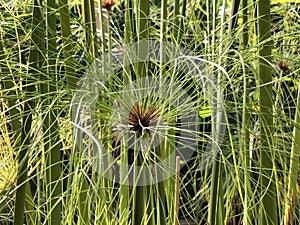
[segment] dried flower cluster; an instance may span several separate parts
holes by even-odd
[[[102,0],[102,8],[107,10],[110,11],[115,4],[117,2],[114,0]]]
[[[286,63],[282,61],[278,61],[277,63],[277,67],[280,71],[284,72],[284,73],[289,71],[289,67]]]
[[[156,113],[153,108],[148,108],[144,113],[142,107],[134,106],[130,112],[128,121],[131,126],[130,130],[136,132],[140,135],[141,135],[145,132],[149,132],[148,131],[146,128],[150,126],[152,122],[154,125],[155,121],[155,117],[156,119],[158,115],[157,111]]]

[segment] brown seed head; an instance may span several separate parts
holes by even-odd
[[[132,126],[130,130],[133,131],[137,132],[140,136],[143,132],[143,128],[144,129],[150,126],[151,122],[158,116],[158,113],[153,110],[153,108],[148,108],[144,113],[142,107],[134,106],[130,111],[128,120],[130,125]]]
[[[110,11],[115,4],[117,2],[114,0],[102,0],[102,8],[106,9],[106,10]]]
[[[277,63],[277,67],[280,71],[284,72],[284,73],[289,71],[290,68],[289,67],[286,63],[282,61],[278,61]]]

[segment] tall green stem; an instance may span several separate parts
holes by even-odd
[[[251,218],[250,211],[252,190],[251,187],[251,181],[249,176],[250,164],[250,135],[249,130],[250,118],[250,114],[248,106],[249,102],[248,83],[247,73],[244,68],[244,82],[243,105],[243,118],[242,129],[243,151],[244,184],[245,189],[244,198],[244,210],[243,221],[244,225],[251,225]],[[248,0],[242,0],[242,4],[243,12],[242,16],[243,20],[243,47],[246,49],[248,45],[248,28],[247,24],[248,20]]]
[[[69,88],[74,89],[76,86],[77,81],[76,83],[75,64],[73,56],[72,58],[73,53],[73,49],[71,37],[70,18],[68,6],[68,0],[59,0],[59,7],[60,19],[62,35],[63,47],[65,71],[65,75]]]
[[[249,36],[247,23],[248,21],[248,0],[242,0],[242,4],[243,12],[242,16],[243,20],[243,43],[244,47],[247,47],[248,46],[248,42]]]
[[[25,153],[22,147],[22,133],[20,119],[20,113],[16,106],[18,98],[11,98],[6,102],[8,102],[10,118],[12,126],[13,134],[12,139],[15,140],[14,148],[17,149],[16,155],[18,156],[18,164],[17,182],[18,188],[16,192],[15,206],[14,217],[14,225],[23,225],[24,221],[24,215],[25,193],[25,186],[26,188],[25,182],[27,178],[27,161],[23,159]],[[15,86],[13,77],[8,77],[4,82],[4,88],[8,91],[7,96],[17,96],[16,91],[12,89]],[[4,51],[3,42],[4,41],[1,30],[0,28],[0,62],[6,62],[6,55]],[[1,73],[7,76],[12,73],[9,68],[8,64],[2,63],[0,69]]]
[[[175,39],[177,42],[178,44],[180,37],[180,16],[179,18],[180,12],[180,4],[179,0],[175,0],[174,7],[174,16],[175,18],[173,32],[174,30],[174,35]]]
[[[209,212],[208,218],[209,224],[210,225],[215,225],[219,224],[219,220],[218,218],[220,213],[219,209],[219,201],[220,195],[219,197],[220,189],[219,191],[220,185],[219,187],[220,181],[219,182],[220,176],[220,171],[219,152],[218,154],[214,161],[211,175],[212,177],[210,193]]]
[[[273,123],[273,109],[272,78],[272,69],[269,64],[271,62],[272,44],[270,40],[271,34],[270,30],[271,26],[270,15],[270,0],[258,0],[258,30],[260,47],[259,45],[259,56],[258,77],[260,85],[259,91],[260,119],[260,182],[261,186],[260,225],[278,225],[278,220],[277,205],[276,201],[275,176],[273,171],[274,167],[274,159],[275,155],[272,143],[272,139],[274,134]]]
[[[138,0],[138,18],[137,27],[138,41],[143,40],[148,38],[148,24],[150,5],[150,1],[148,0]]]
[[[218,70],[217,78],[213,77],[211,78],[216,81],[217,85],[217,90],[212,90],[212,97],[211,102],[213,111],[212,122],[212,136],[216,143],[212,143],[212,150],[216,155],[213,163],[210,194],[209,216],[208,219],[210,225],[218,224],[219,225],[224,224],[224,216],[225,208],[224,210],[223,188],[221,184],[221,176],[222,166],[220,161],[221,159],[217,144],[215,144],[219,142],[222,131],[221,127],[222,127],[224,122],[223,120],[224,116],[222,111],[217,110],[219,105],[223,103],[222,94],[221,90],[220,85],[222,81],[222,73]],[[224,25],[220,29],[219,51],[218,53],[220,57],[217,63],[221,66],[225,64],[223,57],[224,51],[223,41],[224,29]],[[216,2],[213,2],[213,25],[212,44],[213,46],[215,41],[215,37],[216,15]],[[221,14],[221,24],[224,24],[225,17],[225,8],[226,2],[223,0],[222,3],[223,12]],[[211,75],[214,76],[215,74]]]
[[[124,221],[124,225],[126,225],[128,221],[129,217],[130,200],[129,189],[129,185],[128,168],[124,167],[123,166],[120,172],[120,178],[123,182],[122,181],[120,185],[119,196],[120,208],[119,206],[120,221]],[[128,7],[126,7],[125,16],[125,27],[124,42],[125,46],[129,43],[132,35],[132,29],[131,25],[132,13],[131,15],[132,10]],[[120,160],[125,166],[128,162],[128,155],[125,147],[126,145],[125,143],[121,143],[120,150],[121,148],[121,153]],[[125,66],[124,70],[123,73],[124,84],[128,84],[130,80],[131,74],[130,66]],[[128,65],[129,64],[129,60],[127,54],[124,54],[124,56],[123,61],[124,65]],[[131,1],[127,0],[125,4],[129,6]]]
[[[137,18],[136,23],[137,37],[138,41],[140,41],[147,40],[149,36],[148,22],[150,9],[150,0],[138,0],[137,3]],[[148,65],[147,59],[147,55],[144,54],[148,51],[146,51],[140,47],[139,48],[138,57],[145,60],[143,61],[145,62],[140,62],[136,64],[137,70],[136,74],[138,78],[147,76],[147,63]]]
[[[48,0],[47,3],[47,41],[46,45],[47,59],[47,78],[49,78],[48,84],[44,85],[42,92],[47,95],[46,98],[47,107],[50,107],[46,113],[44,122],[45,148],[47,159],[47,194],[48,202],[49,224],[56,225],[61,223],[61,208],[62,206],[60,197],[62,192],[61,181],[61,167],[60,154],[61,156],[60,145],[59,130],[57,105],[55,97],[57,93],[57,83],[58,79],[56,67],[57,46],[56,43],[56,5],[55,0]]]
[[[165,52],[166,52],[164,48],[165,47],[163,43],[166,39],[165,34],[166,36],[166,30],[167,26],[166,22],[167,16],[167,7],[168,1],[166,0],[162,0],[161,4],[160,27],[160,40],[161,44],[160,55],[160,74],[161,80],[165,75],[166,71],[164,67],[165,60]],[[163,180],[157,184],[157,196],[156,200],[157,208],[156,206],[157,212],[157,223],[158,225],[162,225],[166,224],[166,211],[165,207],[167,202],[166,201],[166,190],[168,184],[168,180]],[[168,137],[160,146],[159,149],[159,156],[162,158],[168,158],[170,150],[169,139]],[[174,219],[172,217],[172,212],[170,212],[170,219]],[[168,130],[166,135],[168,136]],[[174,161],[175,163],[175,158]]]
[[[148,218],[149,212],[151,211],[150,206],[152,204],[150,194],[151,193],[149,185],[145,185],[141,186],[136,186],[135,189],[134,212],[134,225],[145,224],[148,219],[150,225],[155,220],[152,213],[150,218]],[[137,0],[136,3],[137,14],[136,17],[136,21],[137,37],[138,41],[142,41],[147,39],[149,34],[148,31],[148,21],[150,9],[150,0]],[[147,76],[148,69],[147,68],[147,55],[144,55],[146,51],[139,46],[138,57],[144,59],[144,61],[136,63],[136,75],[137,79]],[[144,167],[146,163],[144,158],[140,151],[136,151],[135,156],[136,165]],[[141,182],[145,181],[150,177],[141,177],[143,176],[137,178],[136,182]]]
[[[238,11],[240,3],[240,0],[233,0],[232,3],[231,14],[231,18],[229,26],[229,30],[233,30],[237,23],[238,15]]]
[[[92,57],[96,57],[98,53],[96,41],[96,25],[95,6],[94,1],[86,0],[84,0],[83,3],[84,20],[85,26],[86,46],[86,50],[89,55],[89,62],[90,62],[95,59]]]
[[[40,40],[43,35],[43,17],[41,11],[41,7],[40,3],[36,0],[33,1],[34,5],[32,21],[32,31],[31,46],[29,54],[29,71],[30,76],[24,81],[24,92],[23,96],[24,102],[24,114],[23,121],[22,140],[24,140],[23,150],[24,152],[22,157],[27,161],[26,164],[28,163],[28,157],[27,155],[30,149],[31,139],[29,135],[31,131],[33,111],[32,110],[36,107],[33,100],[35,95],[35,82],[34,78],[38,77],[37,73],[40,69],[41,52],[39,48],[39,44]],[[34,201],[33,201],[29,183],[26,183],[26,202],[26,207],[29,211],[26,215],[28,224],[36,224],[36,211],[34,211]]]

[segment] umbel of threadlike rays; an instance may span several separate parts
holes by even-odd
[[[124,115],[120,117],[123,118],[114,125],[113,129],[117,134],[114,140],[114,144],[115,146],[120,144],[120,139],[124,137],[128,138],[129,141],[131,138],[135,137],[139,139],[144,140],[152,136],[152,132],[154,131],[156,126],[162,122],[158,122],[159,112],[152,107],[144,107],[137,104],[132,106],[130,110],[126,116]],[[129,133],[129,136],[125,135]]]
[[[126,137],[128,144],[128,160],[129,165],[133,164],[134,158],[134,153],[135,149],[133,147],[130,143],[136,143],[137,140],[134,138],[138,138],[140,141],[143,153],[148,149],[147,145],[149,141],[152,143],[150,139],[153,134],[154,127],[158,125],[158,121],[157,119],[159,115],[158,111],[152,107],[144,108],[138,105],[134,105],[130,110],[126,117],[121,121],[120,120],[117,126],[120,126],[121,130],[116,127],[116,131],[118,130],[122,132],[118,133],[113,141],[114,152],[113,155],[117,158],[120,154],[120,148],[117,147],[121,145],[120,139]],[[125,135],[126,133],[130,136]],[[125,130],[121,131],[123,129],[125,128]]]
[[[150,134],[150,132],[147,128],[152,125],[155,125],[156,118],[158,117],[158,112],[154,112],[156,111],[152,108],[151,107],[147,109],[143,112],[143,110],[142,106],[138,107],[140,106],[134,105],[129,114],[129,118],[128,119],[130,127],[130,131],[136,132],[139,136],[143,135],[146,132]]]

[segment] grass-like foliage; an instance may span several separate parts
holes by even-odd
[[[300,139],[300,8],[298,1],[242,0],[225,1],[147,0],[82,0],[2,0],[0,7],[0,224],[29,225],[69,225],[73,224],[88,225],[177,225],[181,224],[238,225],[291,225],[300,223],[300,186],[299,173]]]

